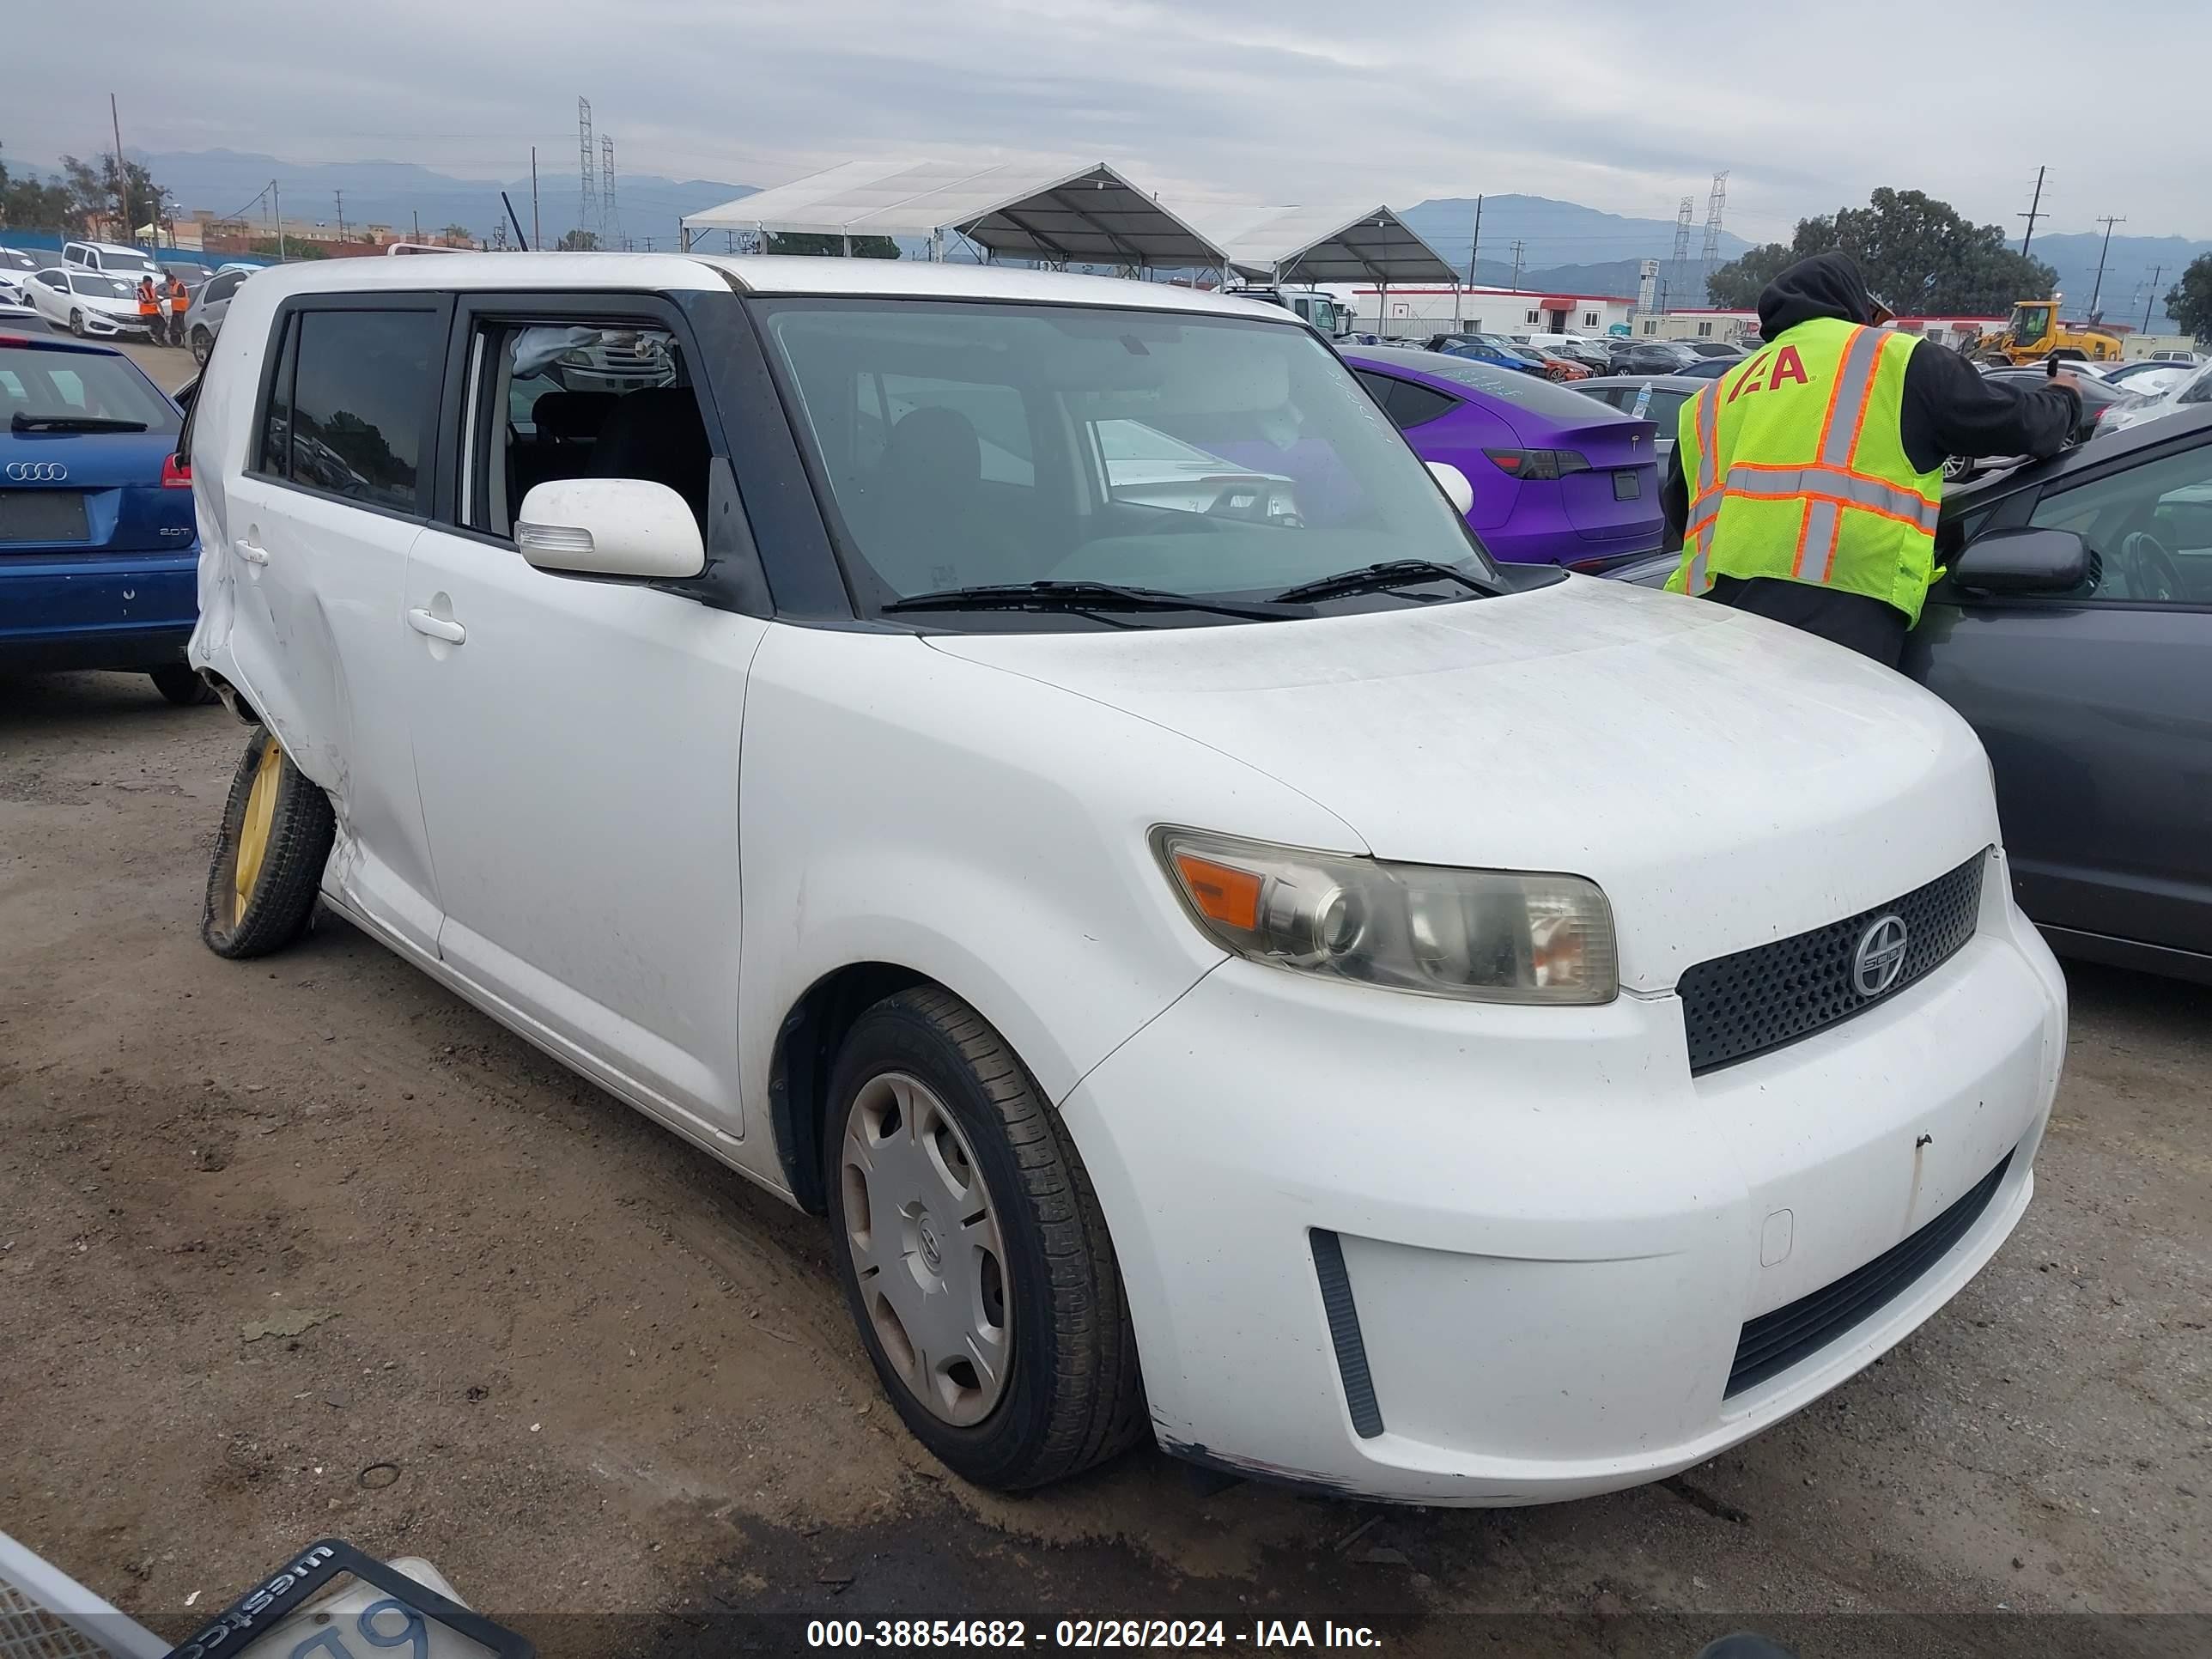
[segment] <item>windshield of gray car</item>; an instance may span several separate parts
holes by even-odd
[[[1497,586],[1495,568],[1419,460],[1329,349],[1304,325],[1213,314],[1044,305],[811,298],[760,301],[757,310],[845,555],[848,582],[865,611],[956,590],[1036,583],[1109,584],[1157,594],[1267,599],[1306,582],[1379,563],[1415,561],[1464,572],[1479,587],[1449,580],[1415,596],[1365,592],[1299,611],[1440,602]],[[1203,616],[1163,610],[1145,625],[1184,625]]]

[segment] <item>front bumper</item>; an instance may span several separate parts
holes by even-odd
[[[85,309],[81,313],[83,330],[87,337],[102,337],[112,335],[150,335],[152,319],[134,317],[127,319]]]
[[[2064,985],[2047,950],[2012,905],[2002,867],[1988,872],[1978,931],[1949,963],[1889,1000],[1785,1048],[1692,1080],[1675,998],[1626,995],[1601,1009],[1547,1010],[1452,1004],[1316,981],[1242,961],[1225,963],[1088,1076],[1063,1107],[1114,1232],[1158,1437],[1173,1452],[1343,1492],[1431,1504],[1508,1504],[1571,1498],[1658,1479],[1708,1458],[1843,1382],[1929,1317],[1986,1262],[2023,1212],[2064,1046]],[[1878,1311],[1733,1395],[1729,1376],[1745,1322],[1841,1280],[1946,1212],[2010,1155],[2003,1176],[1969,1226]],[[1359,1334],[1345,1349],[1347,1300]]]
[[[197,538],[175,553],[8,552],[0,557],[0,665],[21,671],[136,670],[181,660],[198,615]]]

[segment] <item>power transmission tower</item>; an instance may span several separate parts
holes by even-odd
[[[2094,222],[2102,223],[2106,228],[2096,277],[2089,306],[2089,314],[2093,321],[2098,315],[2098,306],[2113,225],[2118,222],[2127,222],[2124,216],[2104,216]]]
[[[604,245],[615,249],[623,246],[616,193],[614,142],[611,136],[602,136],[600,142],[600,185],[603,219]]]
[[[2048,216],[2039,210],[2046,170],[2045,167],[2039,167],[2031,208],[2022,216],[2027,221],[2021,252],[2023,257],[2027,256],[2031,244],[2035,224],[2040,217]]]
[[[2148,334],[2152,308],[2157,299],[2157,289],[2164,268],[2161,264],[2155,265],[2150,281],[2150,295],[2147,299],[2144,312],[2144,319],[2142,332]]]
[[[580,145],[580,191],[577,228],[580,233],[596,233],[599,223],[599,198],[596,176],[597,157],[593,139],[591,106],[586,98],[578,97]]]
[[[1513,258],[1512,277],[1510,286],[1513,291],[1518,292],[1520,276],[1523,263],[1524,242],[1517,239],[1511,246]]]
[[[1728,170],[1721,170],[1714,175],[1711,190],[1702,252],[1703,276],[1709,281],[1718,264],[1719,240],[1722,232]]]
[[[1670,279],[1679,275],[1688,260],[1694,204],[1693,196],[1685,195],[1680,200],[1675,228],[1672,258],[1661,283],[1660,308],[1662,313],[1668,307]]]

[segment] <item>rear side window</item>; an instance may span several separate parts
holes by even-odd
[[[1394,422],[1403,430],[1417,427],[1449,413],[1456,400],[1434,389],[1408,381],[1393,380],[1385,408]]]
[[[434,311],[305,310],[293,315],[278,362],[264,424],[262,471],[298,484],[409,514],[419,511],[417,465],[432,410],[445,325]]]

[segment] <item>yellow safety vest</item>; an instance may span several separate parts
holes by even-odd
[[[1670,591],[1701,595],[1717,576],[1794,580],[1864,595],[1894,605],[1916,623],[1934,573],[1934,540],[1941,501],[1941,471],[1918,471],[1905,456],[1899,429],[1906,365],[1917,337],[1831,319],[1813,319],[1791,328],[1709,386],[1680,410],[1677,452],[1690,497],[1681,565],[1666,584]]]

